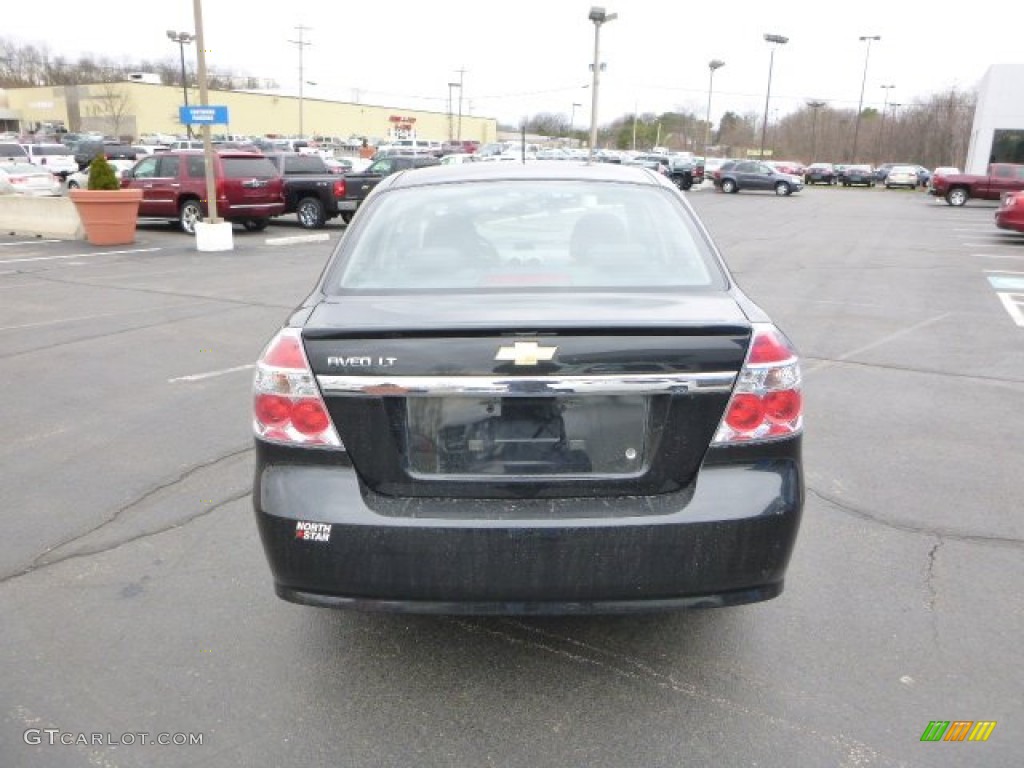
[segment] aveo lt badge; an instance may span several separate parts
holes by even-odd
[[[529,342],[515,342],[513,346],[504,346],[500,347],[494,359],[498,361],[512,361],[514,365],[531,366],[537,365],[539,361],[551,361],[558,347],[542,347],[535,341]]]

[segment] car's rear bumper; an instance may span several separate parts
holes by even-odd
[[[286,206],[283,201],[271,203],[232,203],[226,204],[218,202],[218,214],[226,219],[232,219],[267,218],[282,215]]]
[[[644,515],[644,500],[631,499],[618,514],[615,499],[592,499],[592,516],[579,516],[580,503],[498,501],[384,500],[363,487],[351,467],[259,462],[253,499],[260,533],[279,597],[310,605],[392,611],[448,613],[560,613],[646,611],[739,604],[769,599],[779,594],[798,530],[804,496],[798,439],[774,456],[743,462],[704,464],[693,491],[654,498]]]

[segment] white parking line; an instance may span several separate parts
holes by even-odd
[[[270,245],[279,245],[303,243],[328,241],[330,237],[329,233],[319,233],[317,234],[303,235],[269,238],[265,239],[265,244]]]
[[[999,292],[997,295],[1007,311],[1018,326],[1024,327],[1024,293],[1007,293]]]
[[[21,241],[5,243],[0,243],[0,247],[7,247],[23,245],[33,245],[43,243],[51,243],[60,242],[60,240],[54,239],[35,239],[28,241]]]
[[[183,376],[174,378],[168,379],[168,383],[185,382],[193,382],[216,377],[227,374],[255,368],[255,364],[249,364],[240,366],[208,372]]]
[[[52,256],[48,256],[8,259],[0,259],[0,265],[28,262],[33,262],[51,260],[61,260],[92,257],[97,256],[116,255],[153,252],[161,250],[161,247],[151,248],[82,253]]]
[[[1010,259],[1024,259],[1024,254],[1017,255],[1013,254],[1004,254],[976,253],[971,255],[975,257],[987,258]]]

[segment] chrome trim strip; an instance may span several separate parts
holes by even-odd
[[[729,393],[738,372],[711,372],[707,373],[598,375],[593,376],[511,377],[467,376],[347,376],[319,375],[317,380],[324,394],[332,396],[409,397],[484,396],[600,395],[631,394]]]

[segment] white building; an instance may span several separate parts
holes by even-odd
[[[989,68],[979,85],[978,98],[966,163],[965,172],[975,174],[985,174],[991,162],[1009,162],[1024,163],[1024,64],[995,64]]]

